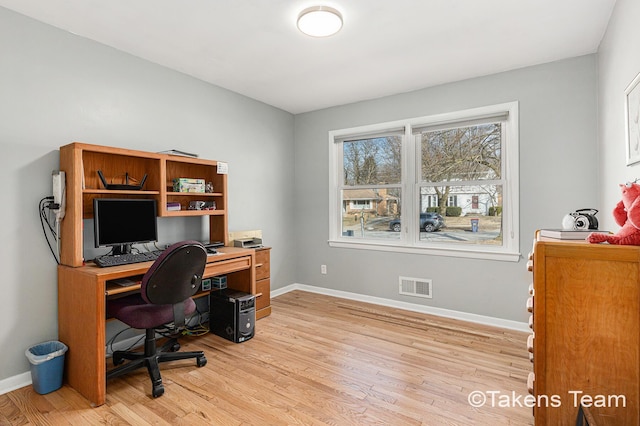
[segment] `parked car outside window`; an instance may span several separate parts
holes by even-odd
[[[428,212],[426,213],[420,213],[420,230],[427,232],[433,232],[438,230],[444,226],[444,221],[443,217],[439,214],[434,212]],[[401,223],[400,219],[392,219],[389,224],[390,229],[395,232],[400,232],[401,228]]]

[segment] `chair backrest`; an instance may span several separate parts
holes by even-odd
[[[148,303],[160,305],[178,305],[191,297],[199,290],[206,263],[207,255],[206,250],[201,243],[194,241],[182,241],[169,246],[154,263],[143,277],[141,285],[141,294],[144,300]]]

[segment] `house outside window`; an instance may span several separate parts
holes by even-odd
[[[353,200],[350,200],[349,205],[349,211],[356,211],[356,212],[364,210],[371,210],[372,200],[370,199],[357,199]]]
[[[330,246],[517,261],[519,257],[518,214],[518,108],[516,102],[481,108],[330,132]],[[424,226],[431,216],[427,213],[442,215],[444,223],[433,227]],[[478,222],[472,227],[472,219]]]

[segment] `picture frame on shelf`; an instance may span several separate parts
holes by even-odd
[[[625,135],[627,159],[627,166],[640,162],[640,76],[639,72],[625,90]]]

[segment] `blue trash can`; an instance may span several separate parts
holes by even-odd
[[[471,223],[472,232],[478,232],[479,223],[479,219],[477,218],[472,218],[470,219]]]
[[[64,343],[57,341],[48,341],[33,346],[27,349],[25,353],[31,365],[30,367],[33,389],[40,394],[46,394],[54,391],[60,388],[62,384],[65,354],[68,348]]]

